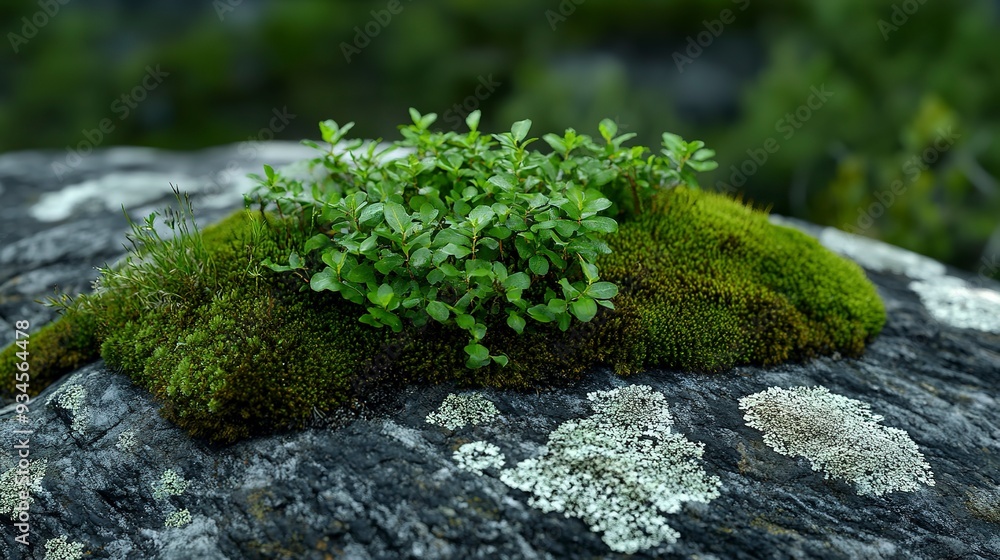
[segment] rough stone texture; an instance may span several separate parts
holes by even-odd
[[[82,543],[86,558],[238,559],[257,558],[619,558],[580,520],[528,507],[528,495],[504,485],[493,468],[480,475],[458,469],[452,455],[463,444],[478,440],[496,445],[510,466],[537,455],[555,427],[593,413],[586,394],[639,382],[665,394],[677,433],[705,445],[702,467],[721,480],[720,497],[708,504],[687,504],[668,521],[681,535],[676,543],[642,551],[635,558],[1000,558],[1000,334],[951,327],[936,321],[909,287],[911,280],[891,266],[869,271],[887,305],[888,324],[861,360],[826,359],[771,368],[742,367],[713,376],[655,370],[623,380],[599,369],[576,386],[538,393],[484,392],[501,413],[494,421],[451,431],[425,421],[455,387],[408,388],[384,414],[218,448],[192,440],[157,414],[158,403],[98,361],[66,377],[32,402],[30,456],[48,463],[31,508],[31,547],[16,544],[11,522],[4,520],[0,549],[3,558],[43,559],[46,541],[64,536],[69,543]],[[93,155],[62,183],[54,179],[49,166],[60,154],[31,153],[0,155],[0,344],[13,338],[12,322],[28,318],[36,329],[52,312],[31,301],[50,292],[52,285],[83,290],[93,277],[93,267],[120,257],[124,224],[113,192],[80,187],[76,192],[105,194],[67,209],[45,194],[114,174],[113,184],[127,191],[130,209],[140,213],[168,201],[170,179],[183,189],[202,176],[214,208],[195,207],[206,222],[239,205],[235,179],[224,188],[211,180],[231,162],[255,172],[262,160],[278,164],[309,155],[298,148],[259,146],[260,159],[241,159],[236,146],[187,155],[119,149]],[[866,402],[887,426],[906,430],[933,469],[936,486],[878,497],[859,496],[850,484],[812,471],[806,459],[781,456],[763,443],[760,432],[746,426],[737,400],[767,388],[824,385],[829,391]],[[22,428],[10,407],[0,411],[0,474],[15,466],[14,430]],[[180,492],[155,495],[168,469],[189,483]],[[125,172],[146,181],[155,173],[155,196],[119,177]],[[164,525],[182,517],[185,509],[192,520],[178,528]],[[75,406],[60,406],[60,391],[82,386],[63,401]],[[949,274],[973,282],[972,276],[948,269]]]

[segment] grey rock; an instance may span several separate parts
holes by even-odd
[[[668,518],[681,540],[635,554],[635,558],[1000,558],[1000,335],[938,324],[900,273],[868,271],[886,303],[889,323],[862,359],[822,359],[770,368],[742,367],[711,376],[675,371],[650,371],[624,380],[598,368],[576,385],[537,393],[483,391],[500,412],[495,420],[451,430],[425,422],[454,387],[407,387],[380,413],[219,447],[193,439],[158,415],[160,403],[99,361],[73,372],[32,401],[28,424],[20,424],[12,407],[0,410],[0,433],[5,442],[16,441],[14,430],[29,428],[31,458],[47,460],[46,474],[30,508],[31,547],[16,543],[11,525],[1,533],[0,556],[42,560],[46,541],[61,535],[83,545],[88,558],[235,559],[252,558],[619,558],[582,521],[528,507],[528,495],[504,485],[493,469],[480,476],[457,468],[451,455],[461,444],[479,440],[497,445],[510,466],[541,453],[550,433],[563,422],[591,414],[587,393],[632,384],[645,384],[666,395],[676,430],[704,446],[703,469],[722,480],[721,496],[708,504],[692,504]],[[759,432],[745,425],[737,400],[772,386],[790,387],[822,384],[832,392],[869,403],[886,425],[907,431],[933,469],[936,486],[876,498],[858,495],[850,484],[811,470],[806,459],[782,456],[765,445]],[[14,321],[30,318],[39,325],[50,316],[31,300],[51,291],[53,283],[85,290],[94,266],[119,257],[124,223],[106,204],[80,206],[56,223],[37,220],[28,210],[41,195],[65,186],[32,174],[57,155],[29,153],[0,157],[0,181],[19,208],[5,207],[4,248],[0,250],[0,342],[10,341]],[[92,180],[102,172],[173,170],[188,177],[210,174],[233,154],[222,149],[194,154],[164,154],[142,151],[135,159],[104,153],[77,171]],[[189,482],[182,493],[155,498],[154,492],[168,469]],[[164,526],[169,514],[187,509],[193,521],[177,529]],[[0,454],[0,474],[15,466],[15,451],[8,444]],[[236,196],[228,208],[221,204],[204,216],[217,217],[239,206]],[[63,406],[68,390],[83,395],[80,407]],[[948,274],[969,280],[971,276],[951,269]],[[796,224],[818,236],[818,227]]]

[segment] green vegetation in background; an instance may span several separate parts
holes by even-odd
[[[413,113],[414,124],[402,127],[405,146],[416,147],[418,156],[389,160],[361,150],[359,169],[345,170],[329,146],[318,160],[328,179],[299,185],[267,169],[261,189],[284,193],[202,231],[192,225],[189,200],[162,216],[176,235],[163,239],[154,230],[156,215],[132,226],[133,253],[124,263],[104,269],[95,293],[60,303],[66,308],[60,321],[30,338],[35,390],[96,353],[164,402],[163,414],[194,435],[223,443],[279,429],[300,427],[346,407],[360,406],[411,381],[532,390],[578,379],[591,367],[604,363],[623,375],[661,365],[710,372],[745,363],[770,364],[822,354],[858,355],[884,324],[884,309],[875,289],[856,265],[829,252],[805,234],[769,223],[765,214],[721,195],[698,190],[686,167],[711,168],[704,145],[665,134],[661,160],[642,147],[628,148],[609,120],[600,123],[601,143],[569,130],[562,136],[544,135],[552,153],[526,152],[527,123],[517,122],[511,132],[480,141],[478,133],[429,133],[430,116]],[[444,193],[444,221],[431,222],[431,251],[444,251],[437,268],[476,261],[445,249],[480,207],[491,207],[488,185],[509,188],[514,198],[536,200],[538,192],[550,192],[563,213],[521,229],[519,217],[509,214],[502,224],[515,240],[584,220],[573,216],[571,190],[604,177],[600,198],[583,197],[582,204],[606,197],[620,230],[600,232],[610,251],[598,251],[593,265],[561,266],[537,245],[534,250],[551,260],[545,271],[499,250],[489,256],[495,294],[465,309],[487,328],[480,341],[505,360],[480,360],[467,348],[471,329],[457,320],[439,323],[408,316],[395,332],[372,324],[396,325],[365,306],[379,301],[381,287],[346,278],[376,295],[361,305],[314,282],[331,264],[328,251],[339,243],[361,267],[364,251],[336,211],[360,192],[384,213],[371,229],[386,239],[380,251],[393,251],[396,231],[384,214],[389,203],[414,205],[414,197]],[[610,305],[569,312],[574,320],[558,320],[570,305],[554,287],[597,285],[588,278],[599,269],[602,280],[617,289]],[[494,267],[498,263],[524,268],[532,271],[528,290],[512,294]],[[357,174],[411,174],[416,164],[421,171],[406,178],[414,183],[402,192],[382,189]],[[508,320],[519,298],[547,302],[517,329]],[[530,177],[554,165],[565,200]],[[410,291],[430,300],[431,274],[413,276]],[[482,183],[455,175],[459,169],[496,171]],[[322,131],[332,139],[342,139],[345,128],[326,121]],[[477,192],[446,193],[439,186],[459,183]],[[301,260],[287,272],[278,264],[294,253]],[[14,345],[0,353],[0,364],[13,360]],[[440,293],[438,300],[457,308],[454,294]],[[418,302],[429,319],[439,320],[429,303]],[[586,247],[566,246],[571,257],[587,253]]]
[[[654,143],[663,129],[701,138],[724,154],[719,169],[702,181],[707,188],[735,189],[781,213],[861,232],[975,271],[997,258],[983,250],[1000,214],[1000,150],[994,150],[1000,123],[1000,60],[997,56],[999,15],[995,1],[972,0],[957,7],[946,2],[922,2],[914,13],[903,12],[899,0],[651,2],[647,0],[575,3],[520,0],[488,4],[459,0],[408,3],[372,38],[363,31],[383,4],[319,1],[246,2],[220,15],[206,2],[202,11],[120,12],[69,5],[17,53],[0,49],[0,129],[18,132],[0,137],[0,150],[75,147],[106,117],[116,125],[103,144],[135,144],[186,149],[269,137],[302,138],[335,106],[337,120],[357,119],[359,137],[378,138],[394,132],[394,116],[412,105],[435,109],[446,125],[458,129],[472,106],[494,116],[487,129],[528,115],[539,129],[563,130],[613,115],[623,131],[638,133],[639,142]],[[124,119],[111,109],[112,102],[139,85],[148,65],[159,65],[172,74]],[[919,175],[906,162],[923,154],[950,125],[959,138]],[[804,120],[787,118],[809,102],[812,87],[824,88],[834,94]],[[267,131],[273,109],[287,107],[297,117],[279,131]],[[0,19],[16,31],[27,7],[0,6]],[[886,190],[898,179],[906,188],[886,206]],[[770,137],[781,147],[760,164],[762,148]],[[733,169],[753,169],[743,180]]]

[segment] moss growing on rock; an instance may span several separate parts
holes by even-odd
[[[885,320],[884,306],[860,267],[823,249],[814,239],[798,231],[768,223],[766,214],[716,194],[677,188],[664,196],[662,212],[644,215],[624,224],[618,233],[607,237],[613,251],[599,262],[605,278],[617,284],[622,292],[616,300],[617,312],[634,314],[630,327],[636,338],[621,347],[631,354],[620,364],[632,367],[664,366],[713,372],[743,363],[769,364],[837,352],[857,357],[863,350],[866,342],[881,330]]]
[[[61,376],[97,359],[99,355],[99,345],[97,341],[97,322],[93,315],[69,311],[58,320],[43,327],[28,337],[29,372],[31,381],[27,387],[29,395],[35,396]],[[17,366],[22,361],[16,354],[23,350],[13,344],[0,351],[0,395],[10,397],[15,389]]]
[[[626,375],[652,366],[717,371],[740,364],[771,364],[823,354],[857,355],[880,330],[885,318],[882,303],[858,266],[831,253],[802,233],[768,223],[766,214],[722,196],[678,186],[650,198],[654,211],[620,213],[618,231],[602,234],[612,252],[596,257],[602,279],[618,286],[613,309],[601,306],[590,320],[573,320],[561,331],[556,322],[534,322],[520,335],[507,326],[505,315],[484,313],[484,344],[510,361],[468,368],[468,329],[432,321],[419,326],[409,321],[397,333],[358,322],[366,309],[334,292],[309,289],[304,271],[318,266],[318,257],[307,255],[293,271],[277,273],[261,265],[265,259],[280,263],[317,236],[307,214],[281,219],[242,211],[203,232],[186,229],[184,214],[166,213],[178,236],[168,241],[155,236],[151,218],[144,227],[133,224],[133,235],[141,237],[132,261],[105,273],[101,287],[31,339],[32,390],[40,390],[63,373],[100,356],[164,402],[163,414],[194,435],[225,443],[259,433],[307,425],[312,418],[390,394],[402,384],[452,382],[464,386],[528,389],[578,380],[587,369],[603,363]],[[0,353],[1,376],[13,376],[16,347]],[[1,390],[9,396],[14,384],[9,378]]]

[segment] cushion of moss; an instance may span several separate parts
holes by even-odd
[[[600,260],[602,276],[620,286],[620,296],[614,300],[619,310],[630,309],[638,315],[637,338],[631,342],[634,362],[623,369],[657,365],[714,372],[738,364],[769,364],[836,352],[854,356],[862,354],[865,344],[881,330],[885,320],[884,307],[875,289],[857,265],[828,251],[814,239],[799,231],[770,224],[765,214],[720,195],[677,188],[664,197],[661,211],[624,223],[617,234],[607,237],[613,252]]]
[[[456,382],[460,385],[526,389],[574,381],[595,364],[607,364],[624,374],[655,366],[714,371],[745,363],[768,364],[836,351],[858,355],[884,323],[884,310],[876,292],[859,267],[831,253],[803,233],[769,224],[765,215],[725,197],[677,188],[664,196],[661,211],[623,223],[618,233],[607,237],[614,251],[599,261],[603,278],[620,285],[614,312],[603,308],[591,323],[574,322],[566,333],[551,325],[533,324],[534,330],[518,336],[499,317],[488,322],[487,346],[510,357],[510,365],[468,370],[464,365],[465,332],[433,322],[396,333],[372,328],[357,321],[363,310],[331,292],[314,293],[292,274],[265,273],[260,279],[247,277],[247,268],[266,256],[280,262],[309,235],[271,221],[263,239],[251,241],[249,219],[241,212],[204,232],[215,265],[208,286],[178,306],[147,310],[137,317],[120,312],[125,306],[107,294],[97,328],[84,326],[78,330],[101,338],[101,354],[110,365],[121,369],[164,402],[163,414],[196,436],[226,442],[252,435],[306,424],[316,413],[326,414],[355,401],[371,402],[409,382]],[[77,326],[53,327],[72,334]]]
[[[63,375],[97,359],[99,347],[96,343],[96,319],[91,315],[72,312],[68,312],[64,316],[29,335],[27,347],[30,379],[28,386],[28,394],[34,396],[38,394],[46,387]],[[0,352],[0,395],[10,398],[15,394],[16,375],[19,371],[16,366],[23,360],[15,355],[23,350],[16,345],[12,344]]]

